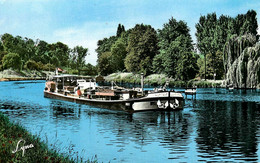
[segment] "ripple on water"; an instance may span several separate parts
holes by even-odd
[[[185,99],[185,107],[183,111],[166,112],[143,112],[131,114],[118,111],[112,111],[91,106],[81,105],[62,101],[43,98],[42,90],[44,89],[44,82],[12,82],[4,84],[0,82],[0,110],[10,117],[10,119],[23,124],[30,132],[38,134],[44,140],[48,138],[49,144],[56,144],[62,153],[66,153],[72,143],[74,152],[79,152],[84,150],[86,154],[79,155],[86,159],[97,155],[99,162],[108,162],[112,160],[128,162],[134,161],[139,162],[190,162],[190,160],[195,162],[204,161],[228,161],[233,162],[258,161],[258,147],[260,134],[259,130],[260,122],[259,100],[260,91],[248,91],[244,92],[236,90],[232,92],[227,91],[224,89],[198,89],[196,99]],[[14,92],[6,96],[2,93],[8,90]]]

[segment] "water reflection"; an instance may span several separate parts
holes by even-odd
[[[163,148],[168,152],[167,156],[164,156],[163,160],[172,159],[176,159],[181,158],[183,154],[187,153],[188,149],[189,139],[192,129],[191,118],[189,114],[183,114],[182,111],[172,112],[161,112],[142,112],[131,114],[126,113],[122,112],[112,113],[99,113],[97,119],[98,127],[98,131],[106,140],[107,138],[106,145],[109,146],[115,146],[117,152],[121,152],[129,150],[129,148],[137,152],[148,152],[148,154],[151,150],[154,152],[162,148]],[[154,144],[158,144],[155,149],[152,148],[148,150],[145,148],[150,146],[154,147]],[[157,156],[158,162],[163,156]],[[89,115],[91,115],[86,109],[84,112]],[[141,154],[139,157],[141,160]],[[138,154],[136,156],[138,159]]]
[[[52,114],[51,118],[55,117],[54,118],[64,117],[71,118],[80,118],[81,106],[80,104],[79,107],[75,107],[75,105],[70,105],[66,103],[64,103],[61,101],[51,101],[50,103],[50,107]]]
[[[196,110],[197,114],[198,126],[197,130],[198,136],[196,140],[198,148],[199,156],[205,161],[209,159],[213,161],[222,160],[234,160],[253,161],[257,161],[257,141],[256,136],[257,130],[257,126],[259,123],[259,110],[256,109],[256,103],[240,102],[206,101],[201,101],[197,104],[200,106],[200,110]]]

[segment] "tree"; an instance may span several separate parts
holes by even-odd
[[[71,61],[72,63],[70,64],[74,64],[72,66],[76,68],[78,70],[82,68],[83,68],[83,67],[85,64],[85,58],[88,54],[87,55],[88,49],[89,48],[85,48],[81,46],[78,46],[74,47],[71,51],[70,55]]]
[[[237,27],[240,27],[238,32],[237,33],[237,34],[242,35],[250,33],[256,36],[257,36],[257,41],[258,39],[257,31],[258,27],[257,19],[256,17],[257,13],[253,10],[249,10],[245,15],[238,15],[236,19]]]
[[[117,32],[116,36],[119,37],[120,37],[123,32],[125,32],[125,30],[124,25],[119,24],[117,30]]]
[[[133,72],[142,72],[146,75],[151,73],[152,71],[152,60],[154,57],[158,52],[158,42],[156,32],[150,25],[137,24],[131,31],[129,35],[127,51],[128,53],[125,60],[125,66],[128,71]]]
[[[111,52],[106,52],[102,53],[98,59],[98,70],[101,75],[107,75],[111,73],[113,73],[113,71],[110,59],[111,59]]]
[[[12,52],[14,48],[13,41],[14,43],[14,37],[11,35],[7,33],[5,33],[5,34],[1,36],[2,46],[3,44],[4,51],[8,52]]]
[[[178,68],[179,63],[183,63],[185,62],[181,60],[184,59],[189,56],[184,56],[191,54],[192,50],[193,50],[192,41],[191,37],[189,33],[189,29],[186,23],[182,21],[177,21],[176,19],[172,18],[170,18],[168,23],[167,23],[163,25],[163,29],[159,30],[158,34],[159,44],[160,50],[159,51],[160,53],[154,57],[153,64],[153,71],[156,73],[163,73],[175,78],[180,78],[177,74],[177,69],[179,73],[179,74],[184,70],[179,67]],[[196,61],[193,62],[196,63]]]
[[[49,52],[48,52],[49,54],[47,55],[51,56],[51,63],[52,63],[57,66],[66,66],[68,65],[69,55],[69,49],[67,45],[60,42],[59,42],[52,44],[48,45],[49,47],[48,46]]]
[[[83,74],[82,72],[81,74],[93,76],[96,75],[98,75],[97,68],[97,67],[92,65],[89,63],[85,65],[82,70]]]
[[[2,42],[0,40],[0,51],[4,51],[4,48]]]
[[[7,53],[8,55],[8,53],[4,51],[0,51],[0,70],[3,70],[3,58]]]
[[[35,46],[36,46],[35,49],[35,54],[32,58],[33,60],[42,62],[44,64],[48,64],[50,61],[51,56],[48,55],[51,53],[48,53],[49,49],[48,47],[49,47],[48,43],[42,40],[38,40]]]
[[[20,46],[24,46],[23,48],[21,47],[20,49],[23,49],[23,54],[24,52],[23,56],[25,57],[21,57],[26,61],[27,61],[32,58],[35,54],[35,50],[36,50],[35,46],[35,42],[31,39],[27,38],[23,39],[25,40],[21,40],[21,42]],[[19,51],[18,54],[20,54]]]
[[[204,55],[205,63],[206,64],[207,53],[208,54],[212,54],[213,58],[217,50],[217,42],[214,36],[216,36],[215,34],[217,23],[217,18],[216,13],[211,13],[213,14],[207,14],[207,16],[201,16],[198,24],[195,25],[195,26],[197,30],[196,34],[195,34],[197,38],[197,45],[200,52]],[[206,65],[205,68],[205,72],[204,74],[206,75]],[[205,77],[206,80],[206,76]]]
[[[118,71],[123,71],[125,69],[124,60],[126,56],[127,52],[126,50],[126,46],[125,43],[124,43],[122,38],[120,38],[115,42],[116,43],[112,45],[111,50],[111,60],[110,58],[112,68],[113,70],[113,72]]]
[[[8,68],[12,68],[18,70],[20,70],[21,66],[21,57],[16,53],[9,53],[3,57],[3,68],[7,69]]]
[[[119,24],[117,30],[116,36],[112,36],[108,38],[104,38],[103,40],[99,40],[97,44],[99,48],[95,49],[98,54],[98,58],[97,62],[98,62],[97,66],[101,72],[99,73],[103,74],[107,74],[107,72],[123,71],[125,69],[124,62],[125,57],[127,52],[126,51],[127,44],[128,40],[129,30],[125,32],[125,28],[123,25]],[[106,67],[109,69],[107,70],[103,69],[104,64],[110,66]]]
[[[99,57],[99,56],[105,52],[110,52],[112,46],[118,38],[116,36],[112,36],[108,38],[104,38],[103,40],[99,40],[97,44],[98,48],[97,47],[96,51],[98,54],[98,59]]]
[[[199,69],[197,64],[195,64],[198,58],[198,55],[190,52],[186,52],[185,54],[181,55],[179,61],[176,66],[176,79],[184,81],[192,79],[194,79]]]
[[[183,36],[188,38],[189,39],[189,43],[186,46],[191,49],[193,48],[192,43],[192,41],[190,33],[189,33],[190,31],[187,25],[184,21],[178,21],[172,17],[173,18],[169,19],[169,22],[164,24],[162,30],[159,29],[158,32],[158,37],[160,50],[165,50],[168,48],[172,41],[175,41],[178,37],[182,35]]]
[[[216,70],[214,72],[213,66],[213,58],[211,54],[207,54],[206,57],[206,63],[207,71],[206,78],[214,78],[214,73],[216,74],[216,79],[223,79],[224,75],[223,54],[221,51],[217,51],[216,53],[215,62],[216,66]],[[202,77],[200,78],[205,77],[205,62],[204,57],[205,56],[201,57],[197,60],[197,64],[200,69],[199,70],[199,76]]]
[[[204,55],[204,59],[205,59],[204,63],[210,67],[205,66],[205,76],[206,74],[206,69],[213,70],[213,74],[217,72],[225,72],[223,71],[219,71],[217,66],[224,63],[218,63],[224,61],[217,58],[217,51],[223,51],[224,46],[227,40],[234,34],[238,35],[242,35],[247,33],[251,33],[257,36],[257,26],[258,28],[256,17],[256,13],[254,10],[250,10],[245,14],[240,14],[233,18],[226,16],[222,15],[217,19],[216,13],[207,14],[207,16],[201,16],[198,23],[196,25],[196,29],[197,45],[200,53]],[[212,57],[208,59],[213,61],[211,64],[207,64],[207,57]],[[213,75],[208,75],[211,76]],[[224,75],[219,75],[222,76]]]

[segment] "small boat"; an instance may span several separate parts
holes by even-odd
[[[185,94],[188,95],[196,95],[196,88],[188,88],[185,90]]]
[[[229,91],[233,91],[234,90],[234,86],[231,84],[226,86]]]
[[[184,99],[182,94],[174,91],[169,91],[165,89],[146,91],[142,88],[138,89],[128,89],[116,86],[108,87],[104,86],[102,87],[97,84],[95,80],[91,79],[83,79],[83,77],[72,75],[58,75],[51,78],[51,80],[46,81],[44,93],[44,97],[50,98],[69,101],[78,103],[116,110],[136,111],[157,110],[174,110],[183,108]]]

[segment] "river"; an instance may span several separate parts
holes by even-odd
[[[12,122],[19,123],[31,133],[37,135],[50,146],[49,147],[72,157],[80,157],[85,160],[90,159],[96,156],[99,162],[188,162],[211,161],[229,161],[242,162],[249,161],[260,162],[260,90],[235,90],[231,92],[225,89],[217,88],[213,88],[197,89],[196,99],[189,96],[185,100],[185,104],[184,109],[180,111],[164,112],[140,112],[131,114],[123,111],[117,111],[99,108],[62,101],[44,98],[43,93],[45,81],[14,81],[12,82],[0,82],[0,111],[9,117]]]

